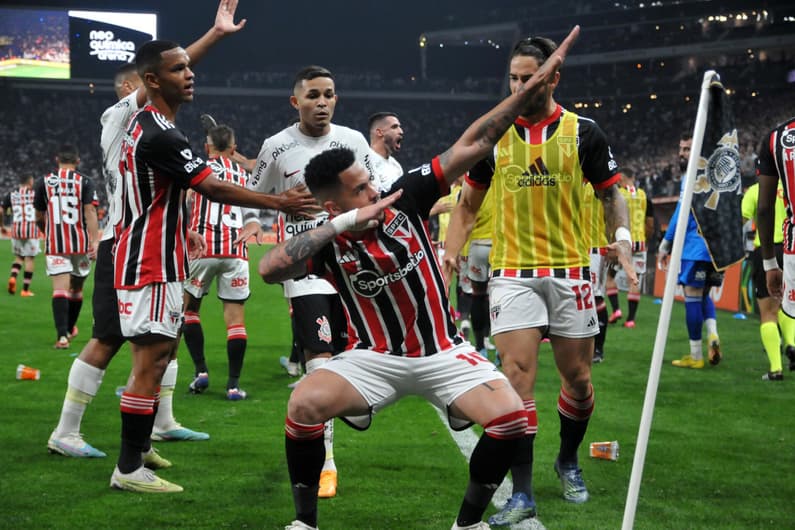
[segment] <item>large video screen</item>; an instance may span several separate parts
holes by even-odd
[[[75,78],[110,78],[121,65],[134,59],[136,49],[144,42],[157,38],[157,15],[153,13],[142,13],[21,8],[0,8],[0,76],[13,77],[66,79]]]

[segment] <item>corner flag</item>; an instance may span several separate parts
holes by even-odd
[[[692,203],[692,211],[706,244],[715,268],[720,271],[745,258],[743,243],[741,205],[742,193],[737,131],[728,98],[717,74],[715,72],[709,82],[709,102],[700,155],[697,161],[697,170]],[[696,130],[694,136],[700,132]]]

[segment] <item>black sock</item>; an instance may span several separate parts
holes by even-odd
[[[597,317],[599,328],[599,333],[595,339],[595,351],[604,354],[604,345],[606,338],[606,334],[608,326],[608,311],[603,297],[595,297],[597,312]]]
[[[228,374],[227,390],[234,388],[239,388],[239,380],[242,369],[248,339],[236,338],[227,340]]]
[[[572,465],[576,465],[578,461],[577,455],[577,451],[583,439],[589,423],[589,418],[579,421],[573,420],[559,413],[560,423],[560,449],[558,459],[561,463]]]
[[[79,317],[83,302],[81,293],[80,298],[70,298],[68,305],[68,329],[70,333],[74,327]]]
[[[614,312],[620,309],[619,304],[619,300],[618,291],[616,290],[617,291],[608,293],[608,297],[613,311]]]
[[[22,265],[18,263],[13,263],[11,267],[10,276],[10,278],[16,278],[22,267]]]
[[[457,296],[457,309],[461,315],[460,319],[467,319],[471,318],[472,299],[472,295],[464,292],[459,288]]]
[[[629,299],[628,302],[629,314],[627,320],[630,321],[634,321],[636,313],[638,308],[639,302],[638,300],[633,300]]]
[[[514,459],[516,451],[520,447],[519,438],[507,439],[497,439],[484,432],[471,455],[469,464],[470,477],[465,496],[458,514],[457,521],[459,526],[471,525],[481,521],[482,516],[496,490],[503,480]]]
[[[485,333],[489,328],[489,304],[487,295],[471,295],[471,321],[472,327],[475,337],[475,349],[480,350],[485,347],[484,341]]]
[[[125,412],[121,412],[122,427],[121,434],[121,449],[117,465],[121,473],[130,473],[139,468],[142,464],[142,454],[146,449],[146,440],[151,434],[151,426],[154,420],[154,414],[136,414]]]
[[[524,492],[531,500],[533,497],[532,484],[533,451],[535,434],[530,434],[525,437],[519,439],[519,445],[514,460],[511,465],[511,472],[513,484],[513,488],[512,493]]]
[[[29,291],[30,289],[30,285],[32,281],[33,273],[32,271],[25,271],[24,273],[23,286],[23,291]]]
[[[206,361],[204,354],[204,338],[202,326],[199,321],[189,323],[186,321],[182,327],[182,331],[186,345],[195,367],[195,375],[208,372]]]
[[[65,297],[60,296],[52,298],[52,308],[55,326],[57,332],[58,338],[63,337],[68,337],[71,328],[68,327],[69,315],[69,300]]]
[[[320,473],[325,461],[325,449],[323,435],[309,440],[296,440],[286,435],[285,445],[289,474],[297,519],[313,527],[317,527],[317,504]]]

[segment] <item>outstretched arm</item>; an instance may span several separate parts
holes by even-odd
[[[238,24],[233,23],[238,0],[220,0],[213,27],[208,30],[205,34],[196,41],[189,45],[186,49],[191,62],[191,67],[195,66],[206,54],[210,48],[212,46],[223,38],[240,30],[246,25],[246,19],[242,19]]]
[[[763,260],[763,266],[766,273],[766,281],[768,290],[771,296],[780,300],[783,295],[783,274],[777,263],[774,247],[775,204],[777,192],[778,177],[764,174],[759,174],[759,190],[757,210],[757,231],[760,241],[760,247]]]
[[[476,120],[450,148],[438,157],[446,180],[450,183],[470,169],[473,165],[488,154],[499,139],[505,133],[536,93],[552,80],[579,34],[579,26],[575,26],[558,48],[517,92],[506,98],[490,111]]]
[[[368,206],[348,211],[313,229],[296,235],[277,245],[267,252],[261,259],[258,269],[259,273],[267,283],[276,283],[304,275],[306,270],[307,261],[342,232],[363,230],[377,226],[382,219],[384,210],[393,204],[402,194],[402,189]]]
[[[628,281],[633,285],[638,285],[638,278],[632,260],[632,244],[629,229],[629,215],[627,205],[619,190],[619,184],[614,184],[608,187],[595,192],[603,205],[605,225],[608,239],[613,241],[607,248],[616,252],[618,260],[627,275]]]
[[[238,0],[220,0],[215,19],[214,24],[205,34],[186,48],[186,51],[190,60],[190,66],[193,67],[205,56],[211,47],[225,37],[242,29],[246,23],[246,19],[242,19],[239,23],[234,24],[234,16],[238,2]],[[146,89],[142,87],[137,90],[137,96],[138,107],[142,107],[147,101]]]

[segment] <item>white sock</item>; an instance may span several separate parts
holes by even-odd
[[[716,319],[712,318],[709,318],[705,320],[705,324],[707,329],[708,336],[715,335],[717,336],[717,323]]]
[[[331,419],[324,423],[324,443],[326,455],[322,471],[332,470],[336,471],[336,468],[334,460],[333,447],[334,420]],[[306,362],[306,370],[307,374],[310,374],[329,360],[329,358],[321,357],[316,357]]]
[[[702,348],[702,344],[701,340],[690,340],[690,352],[691,357],[695,360],[699,360],[703,359]]]
[[[95,367],[79,359],[75,359],[71,367],[68,378],[68,385],[58,425],[53,434],[58,435],[64,435],[70,433],[79,433],[82,417],[87,406],[96,394],[101,384],[105,371]]]
[[[158,432],[163,432],[173,430],[179,428],[179,424],[176,421],[173,414],[173,395],[177,380],[178,368],[178,361],[175,359],[168,364],[161,381],[160,386],[159,407],[155,419],[153,431]]]

